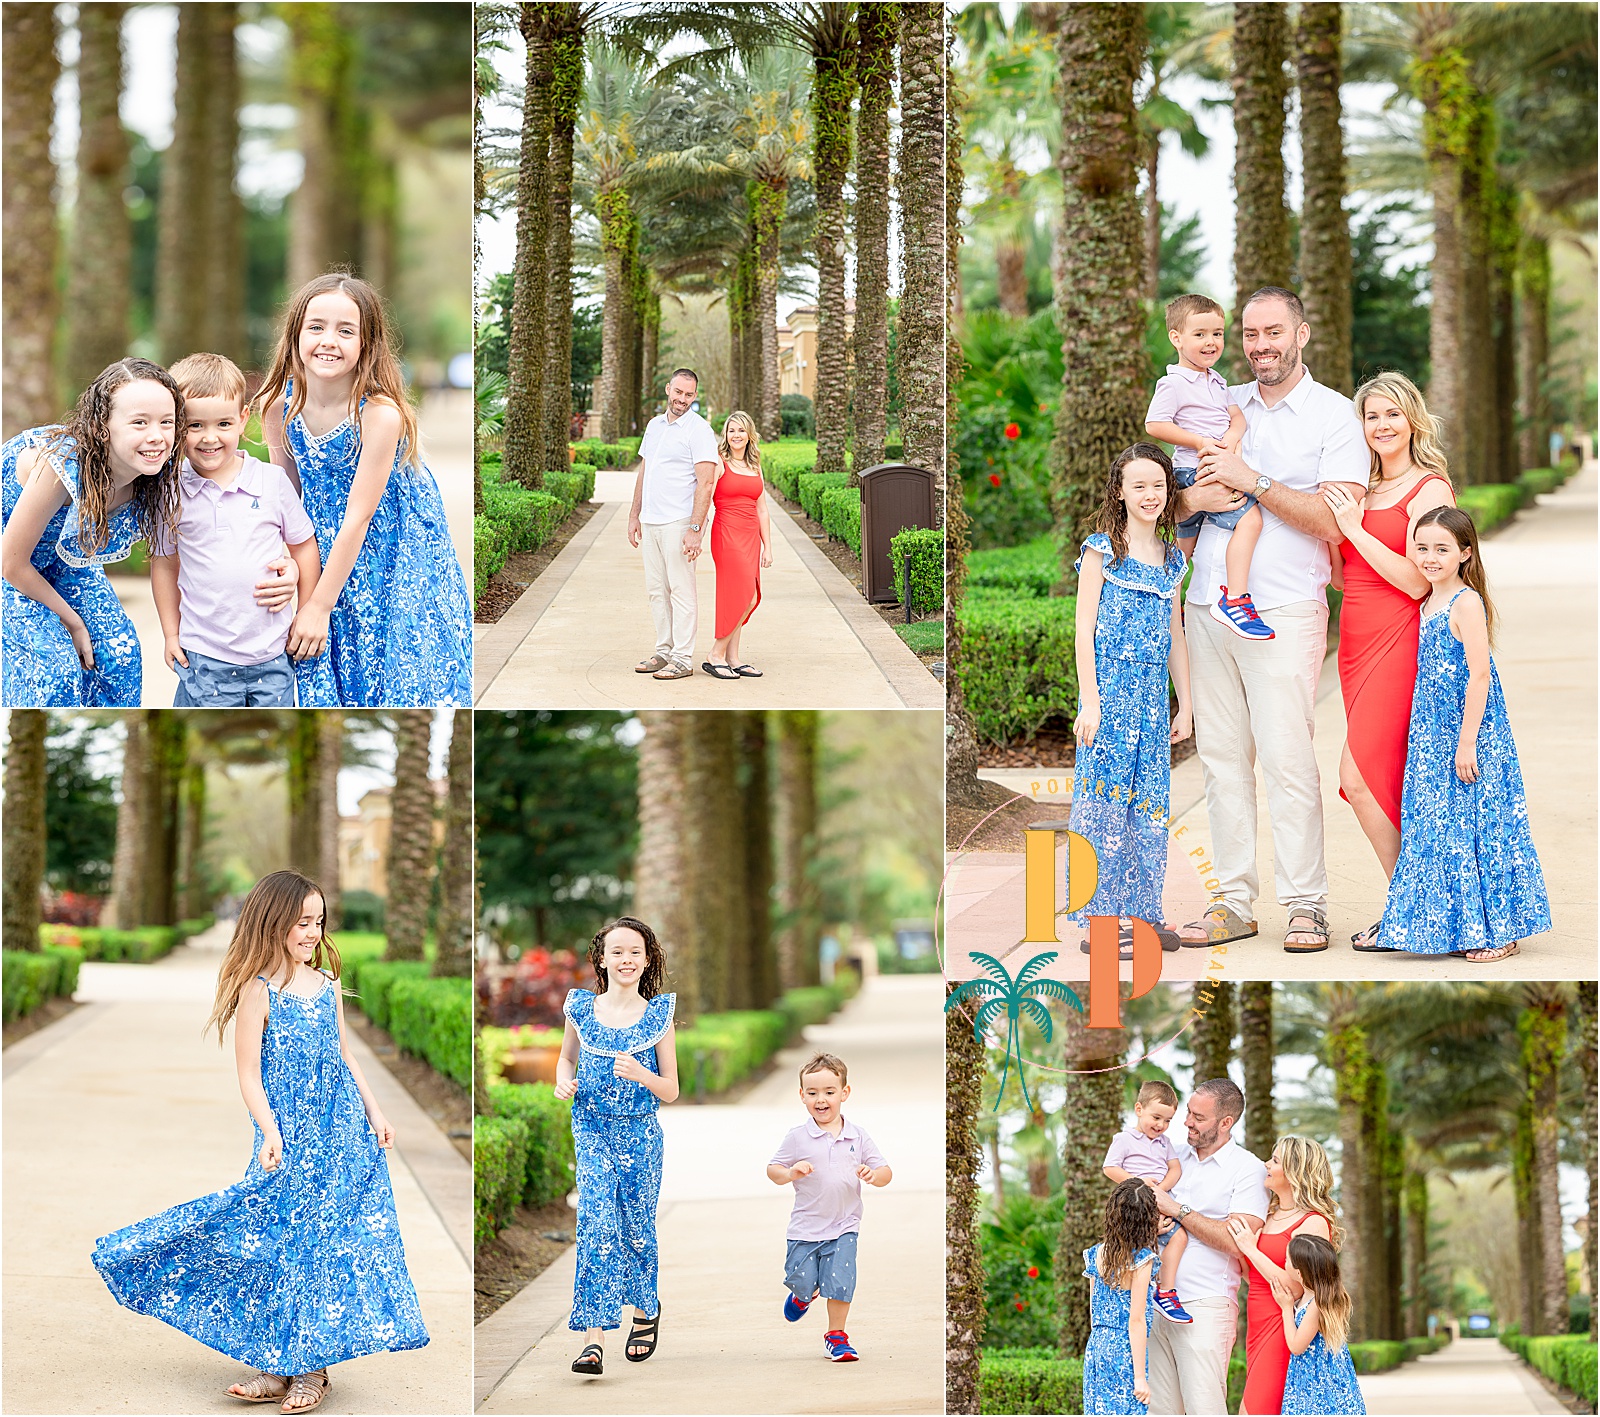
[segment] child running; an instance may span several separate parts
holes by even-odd
[[[1105,1206],[1102,1241],[1084,1252],[1084,1275],[1091,1280],[1091,1330],[1082,1363],[1082,1412],[1086,1414],[1146,1414],[1150,1397],[1147,1359],[1150,1315],[1152,1311],[1151,1274],[1155,1259],[1159,1214],[1153,1189],[1142,1180],[1130,1178],[1115,1186]]]
[[[1146,431],[1153,437],[1174,446],[1173,465],[1178,484],[1186,489],[1198,480],[1199,453],[1212,443],[1236,453],[1248,429],[1242,409],[1231,401],[1226,381],[1214,368],[1223,351],[1226,320],[1221,306],[1207,296],[1185,293],[1167,306],[1168,336],[1180,358],[1157,383],[1146,416]],[[1270,640],[1275,634],[1256,614],[1248,589],[1250,565],[1264,525],[1256,497],[1246,496],[1239,507],[1225,512],[1195,513],[1177,526],[1177,540],[1186,557],[1191,557],[1201,528],[1207,520],[1230,533],[1225,555],[1227,581],[1238,593],[1230,597],[1225,584],[1209,613],[1245,639]]]
[[[599,992],[571,989],[564,1003],[565,1030],[554,1091],[558,1099],[571,1099],[578,1202],[574,1298],[568,1329],[584,1332],[587,1341],[571,1370],[590,1377],[603,1374],[603,1331],[619,1328],[625,1304],[633,1308],[624,1357],[638,1363],[652,1356],[659,1338],[658,1259],[656,1215],[662,1176],[663,1139],[657,1112],[660,1103],[675,1101],[679,1092],[673,1016],[676,996],[661,992],[666,979],[664,952],[650,925],[624,916],[594,935],[589,953]]]
[[[1177,1094],[1167,1083],[1153,1079],[1142,1084],[1134,1106],[1135,1124],[1114,1136],[1104,1160],[1103,1171],[1107,1178],[1118,1184],[1130,1179],[1141,1179],[1154,1189],[1169,1192],[1182,1175],[1182,1168],[1166,1132],[1177,1109]],[[1187,1232],[1180,1226],[1172,1225],[1159,1238],[1157,1244],[1161,1254],[1158,1281],[1154,1296],[1155,1305],[1165,1318],[1178,1323],[1192,1323],[1192,1318],[1180,1305],[1176,1291],[1178,1271],[1187,1242]]]
[[[1366,1414],[1366,1409],[1346,1340],[1352,1301],[1341,1280],[1338,1253],[1328,1239],[1300,1234],[1289,1241],[1285,1271],[1291,1283],[1302,1287],[1303,1293],[1297,1308],[1289,1283],[1275,1282],[1272,1289],[1282,1311],[1285,1337],[1291,1354],[1280,1412],[1285,1417],[1309,1417],[1313,1414]]]
[[[1132,958],[1131,921],[1140,919],[1154,927],[1164,950],[1178,950],[1178,934],[1162,927],[1162,897],[1167,863],[1171,746],[1192,733],[1188,660],[1178,595],[1186,567],[1185,555],[1172,542],[1177,493],[1170,460],[1156,444],[1137,443],[1120,453],[1110,467],[1095,530],[1084,543],[1078,561],[1075,647],[1081,705],[1073,727],[1078,743],[1070,827],[1093,844],[1098,858],[1098,886],[1087,906],[1067,917],[1082,927],[1091,916],[1118,916],[1122,922],[1121,957]],[[1177,697],[1177,714],[1169,718],[1168,676]]]
[[[377,1352],[422,1348],[429,1340],[406,1264],[384,1150],[394,1145],[394,1135],[347,1045],[337,948],[324,932],[324,896],[317,885],[296,871],[278,871],[263,878],[248,894],[223,961],[210,1019],[220,1038],[232,1019],[239,1086],[254,1126],[252,1158],[242,1182],[103,1237],[95,1245],[92,1259],[119,1304],[168,1323],[218,1351],[261,1370],[253,1379],[228,1387],[227,1395],[248,1403],[277,1402],[285,1413],[307,1412],[320,1405],[331,1388],[328,1366]]]
[[[1543,875],[1532,839],[1523,784],[1503,693],[1490,651],[1494,620],[1473,519],[1459,507],[1441,506],[1422,514],[1413,530],[1411,556],[1433,589],[1424,603],[1402,796],[1400,852],[1375,942],[1378,948],[1422,954],[1459,954],[1472,962],[1492,962],[1519,953],[1519,940],[1551,929],[1551,919]]]
[[[179,474],[179,511],[175,537],[158,527],[150,542],[152,590],[163,632],[165,662],[180,678],[173,707],[294,707],[296,675],[285,650],[292,617],[265,609],[252,598],[256,568],[279,561],[286,543],[298,571],[297,590],[303,602],[313,593],[321,569],[313,526],[283,469],[239,451],[247,417],[245,375],[224,356],[200,352],[182,359],[170,370],[185,400],[187,457]]]
[[[286,648],[296,665],[300,707],[471,706],[471,610],[464,578],[451,539],[438,486],[421,460],[418,429],[381,299],[371,285],[350,275],[333,273],[309,281],[292,297],[270,371],[258,397],[271,460],[284,469],[300,491],[319,543],[323,574],[294,617]],[[324,642],[328,653],[309,659]]]
[[[892,1180],[892,1170],[868,1134],[860,1126],[843,1118],[842,1107],[851,1094],[846,1063],[831,1054],[817,1053],[800,1068],[800,1096],[809,1118],[789,1131],[767,1167],[767,1176],[777,1185],[793,1184],[796,1193],[787,1232],[784,1318],[796,1323],[819,1295],[827,1301],[829,1329],[823,1336],[826,1354],[833,1362],[855,1362],[859,1357],[845,1330],[856,1284],[858,1235],[863,1216],[861,1183],[882,1187]]]

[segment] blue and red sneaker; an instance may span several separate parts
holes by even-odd
[[[783,1314],[786,1320],[792,1323],[802,1318],[808,1311],[811,1301],[802,1301],[790,1292],[786,1297],[783,1309]]]
[[[825,1347],[832,1362],[856,1362],[859,1356],[848,1340],[847,1334],[842,1330],[835,1330],[824,1334]]]
[[[1165,1318],[1175,1323],[1186,1324],[1194,1321],[1181,1306],[1176,1291],[1156,1289],[1154,1299],[1155,1305]]]
[[[1266,641],[1275,638],[1275,632],[1263,622],[1254,607],[1249,592],[1237,597],[1229,597],[1226,585],[1219,587],[1219,596],[1210,608],[1210,617],[1233,630],[1237,635],[1248,640]]]

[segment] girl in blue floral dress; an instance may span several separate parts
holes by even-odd
[[[298,610],[288,641],[301,706],[414,707],[471,706],[471,606],[436,481],[421,461],[417,420],[409,403],[381,298],[368,283],[338,272],[307,282],[292,298],[269,374],[258,397],[270,456],[294,479],[315,529],[324,568],[315,590]]]
[[[331,1387],[327,1366],[377,1352],[419,1348],[429,1341],[406,1263],[384,1150],[394,1145],[394,1136],[346,1043],[337,951],[325,935],[321,889],[296,871],[278,871],[260,880],[247,897],[222,964],[211,1018],[220,1038],[232,1018],[239,1085],[254,1125],[253,1155],[242,1182],[98,1239],[92,1259],[119,1304],[160,1319],[220,1352],[260,1370],[255,1378],[228,1387],[227,1395],[248,1402],[278,1402],[285,1413],[307,1412],[320,1404]]]
[[[1096,847],[1099,884],[1090,902],[1067,918],[1080,925],[1095,916],[1118,916],[1124,923],[1122,954],[1131,954],[1130,921],[1141,920],[1155,926],[1164,949],[1178,949],[1178,935],[1161,927],[1168,840],[1171,746],[1192,733],[1187,654],[1178,593],[1187,566],[1183,553],[1173,544],[1178,491],[1169,457],[1153,443],[1137,443],[1119,454],[1110,467],[1095,532],[1085,541],[1077,562],[1076,655],[1081,705],[1074,726],[1077,745],[1070,827]],[[1177,695],[1177,717],[1169,716],[1168,677]]]
[[[1102,1241],[1084,1252],[1085,1275],[1090,1281],[1091,1330],[1082,1365],[1082,1412],[1086,1414],[1146,1414],[1150,1397],[1147,1360],[1148,1336],[1154,1313],[1154,1292],[1151,1280],[1160,1217],[1153,1188],[1134,1177],[1117,1185],[1107,1200]]]
[[[574,1300],[568,1328],[586,1333],[587,1343],[571,1370],[591,1377],[603,1373],[603,1331],[620,1327],[624,1305],[633,1309],[624,1357],[642,1363],[654,1352],[659,1334],[658,1261],[656,1214],[662,1175],[662,1133],[656,1113],[660,1103],[675,1101],[679,1091],[673,1020],[675,995],[661,992],[666,976],[664,954],[652,928],[637,919],[624,916],[595,935],[589,952],[599,991],[570,990],[564,1005],[565,1033],[557,1068],[556,1097],[571,1100],[578,1203]]]
[[[1280,1410],[1284,1417],[1308,1417],[1312,1414],[1365,1414],[1366,1410],[1346,1341],[1352,1300],[1341,1282],[1338,1255],[1330,1241],[1314,1235],[1297,1235],[1289,1241],[1285,1271],[1290,1280],[1303,1287],[1304,1292],[1298,1309],[1287,1285],[1275,1282],[1272,1289],[1283,1313],[1284,1333],[1291,1356]]]
[[[1412,556],[1433,589],[1423,608],[1401,807],[1401,844],[1375,943],[1379,948],[1422,954],[1458,954],[1473,962],[1492,962],[1519,953],[1519,940],[1551,929],[1544,879],[1532,839],[1521,773],[1502,689],[1490,652],[1494,614],[1481,564],[1475,527],[1468,512],[1448,505],[1423,514],[1413,530]]]

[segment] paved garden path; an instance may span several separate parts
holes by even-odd
[[[3,1051],[4,1188],[0,1224],[3,1228],[5,1411],[25,1413],[218,1413],[233,1405],[222,1393],[251,1371],[162,1323],[117,1306],[89,1259],[96,1237],[239,1180],[248,1164],[252,1133],[238,1090],[231,1050],[200,1036],[230,926],[221,925],[154,965],[84,964],[74,1012]],[[399,1137],[389,1165],[408,1262],[432,1341],[419,1351],[376,1355],[335,1366],[324,1411],[332,1413],[436,1413],[466,1410],[471,1366],[471,1168],[356,1035],[357,1058]]]
[[[1461,1338],[1437,1352],[1384,1373],[1362,1376],[1359,1380],[1368,1413],[1376,1417],[1426,1417],[1430,1414],[1496,1414],[1511,1417],[1515,1414],[1561,1414],[1568,1411],[1510,1351],[1491,1338]]]
[[[731,683],[699,671],[712,643],[715,600],[714,566],[709,551],[696,562],[699,628],[692,678],[659,682],[632,669],[653,650],[655,637],[644,584],[641,552],[629,546],[625,533],[635,474],[602,471],[596,481],[597,511],[499,622],[476,627],[476,706],[480,708],[943,708],[943,688],[786,511],[769,497],[775,564],[762,572],[762,602],[741,638],[741,655],[764,675]]]
[[[1275,899],[1270,822],[1264,791],[1258,791],[1259,871],[1265,891],[1256,908],[1261,935],[1220,952],[1187,949],[1164,957],[1163,978],[1194,980],[1207,972],[1233,978],[1422,980],[1469,977],[1479,968],[1496,978],[1565,979],[1593,977],[1597,883],[1594,865],[1597,832],[1596,771],[1596,510],[1600,468],[1592,462],[1554,493],[1545,495],[1483,544],[1484,562],[1500,622],[1494,654],[1514,728],[1535,838],[1550,895],[1554,929],[1525,943],[1519,957],[1479,967],[1457,958],[1353,953],[1347,941],[1381,913],[1386,880],[1352,813],[1337,796],[1338,765],[1346,728],[1335,660],[1325,662],[1319,688],[1314,736],[1323,789],[1333,948],[1320,954],[1288,955],[1280,948],[1288,919]],[[1001,852],[953,856],[947,884],[948,929],[957,951],[1011,949],[1022,936],[1022,857]],[[1165,901],[1169,919],[1196,919],[1207,898],[1194,862],[1208,859],[1210,836],[1199,760],[1192,756],[1172,771],[1173,831]],[[1069,771],[985,771],[981,774],[1036,799],[1037,807],[1017,809],[1028,821],[1066,817],[1072,791]]]
[[[929,1413],[943,1411],[944,1285],[942,985],[937,975],[875,977],[831,1023],[806,1028],[804,1046],[784,1051],[772,1072],[736,1105],[675,1105],[661,1110],[667,1146],[659,1224],[662,1320],[661,1348],[642,1365],[625,1362],[625,1329],[608,1335],[604,1376],[588,1380],[569,1371],[583,1340],[567,1328],[575,1266],[572,1249],[476,1329],[477,1410],[504,1413]],[[849,1066],[852,1096],[845,1110],[871,1133],[895,1171],[889,1186],[867,1192],[860,1244],[859,1286],[848,1329],[862,1361],[836,1366],[825,1359],[821,1308],[792,1326],[782,1319],[784,1234],[793,1192],[768,1182],[763,1169],[784,1134],[805,1117],[798,1100],[797,1066],[817,1048],[833,1052]]]

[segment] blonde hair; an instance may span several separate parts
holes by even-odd
[[[1368,398],[1376,395],[1389,398],[1400,408],[1411,429],[1409,453],[1413,464],[1425,473],[1439,475],[1449,481],[1448,463],[1441,443],[1438,421],[1429,412],[1422,394],[1410,379],[1398,371],[1385,371],[1368,380],[1358,389],[1354,400],[1359,418],[1364,421],[1364,405]],[[1382,474],[1381,461],[1376,451],[1372,451],[1369,478],[1369,490],[1378,487]]]
[[[243,406],[247,385],[245,376],[235,363],[224,356],[206,352],[199,352],[189,355],[172,365],[169,371],[185,398],[224,398]]]
[[[1319,1330],[1330,1353],[1337,1354],[1348,1339],[1352,1298],[1342,1282],[1337,1251],[1332,1244],[1318,1236],[1297,1236],[1288,1241],[1287,1255],[1315,1302],[1319,1312]]]
[[[1279,1138],[1273,1153],[1290,1184],[1291,1196],[1295,1208],[1320,1215],[1326,1220],[1335,1249],[1342,1243],[1342,1232],[1337,1220],[1336,1206],[1331,1197],[1334,1176],[1324,1148],[1313,1139],[1291,1134]],[[1268,1208],[1269,1218],[1278,1208],[1278,1197],[1270,1192]]]
[[[718,441],[718,453],[723,459],[731,461],[732,453],[727,434],[736,419],[745,429],[748,438],[743,460],[754,471],[761,472],[761,461],[759,447],[759,436],[754,420],[747,412],[736,410],[728,415]]]
[[[242,992],[257,975],[272,978],[282,975],[286,964],[293,964],[286,947],[290,930],[301,917],[307,897],[315,895],[322,899],[326,909],[326,897],[320,886],[296,870],[280,870],[261,878],[246,897],[219,973],[213,1008],[202,1033],[215,1025],[220,1046],[225,1028],[235,1015]],[[341,972],[340,955],[326,932],[326,922],[311,963],[319,970],[325,968],[337,981]]]

